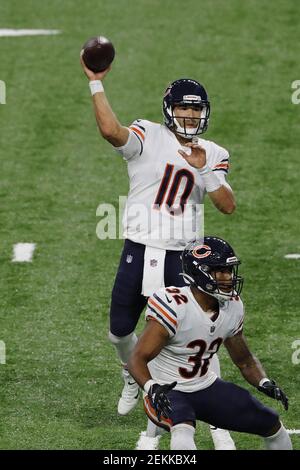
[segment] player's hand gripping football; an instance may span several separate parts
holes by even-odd
[[[189,155],[181,149],[177,152],[193,167],[199,169],[203,168],[206,164],[206,153],[205,149],[198,144],[191,142],[188,143],[184,145],[191,148],[191,154]]]
[[[271,380],[266,382],[261,386],[258,386],[258,390],[262,392],[268,396],[276,400],[281,401],[286,411],[287,409],[288,411],[288,399],[284,392],[276,385],[275,381]]]
[[[170,416],[170,412],[172,411],[171,407],[170,402],[166,394],[176,386],[177,382],[176,381],[172,383],[163,385],[154,384],[149,388],[148,396],[152,405],[156,412],[158,420],[161,421],[161,415],[167,418],[171,417]]]
[[[85,74],[90,81],[95,80],[103,80],[106,75],[111,69],[111,65],[106,69],[104,71],[95,73],[89,69],[88,68],[85,64],[82,57],[84,51],[82,50],[80,54],[80,62]]]

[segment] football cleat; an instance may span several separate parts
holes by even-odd
[[[139,439],[136,446],[136,450],[157,450],[159,447],[159,440],[161,436],[159,435],[155,437],[151,437],[147,436],[147,432],[143,430],[140,435]]]
[[[126,415],[137,405],[139,396],[139,387],[136,381],[132,377],[126,369],[123,369],[122,374],[125,384],[123,388],[121,396],[118,403],[118,414],[124,416],[122,415]]]
[[[213,427],[215,426],[210,426],[210,430],[214,445],[216,451],[217,450],[236,450],[236,447],[234,442],[229,432],[229,431],[219,428]]]

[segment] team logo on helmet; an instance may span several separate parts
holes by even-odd
[[[192,253],[194,257],[199,258],[204,258],[210,255],[211,253],[211,248],[207,245],[199,245],[194,248]],[[203,251],[204,250],[206,251]],[[200,252],[201,251],[203,252]]]
[[[218,301],[223,302],[240,295],[243,285],[243,277],[238,274],[238,267],[241,262],[228,242],[218,237],[205,236],[204,238],[192,241],[187,245],[182,255],[183,275],[186,282],[200,290],[216,298]],[[214,271],[218,270],[218,268],[225,268],[230,266],[231,279],[225,282],[214,275]]]

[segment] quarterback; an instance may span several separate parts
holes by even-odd
[[[145,411],[150,419],[171,432],[171,449],[176,450],[196,449],[194,438],[196,420],[200,420],[221,428],[260,435],[264,440],[266,449],[275,450],[287,450],[292,448],[289,436],[279,419],[277,412],[265,406],[246,390],[234,384],[221,380],[209,366],[211,360],[223,342],[232,360],[238,367],[243,376],[249,383],[268,396],[282,402],[287,411],[289,399],[273,380],[268,379],[262,366],[249,350],[243,332],[244,310],[240,295],[244,279],[238,275],[239,260],[230,245],[224,240],[212,236],[189,243],[183,253],[183,274],[191,285],[182,288],[172,287],[160,289],[149,298],[146,313],[147,324],[135,347],[128,364],[130,373],[146,393],[144,400]]]
[[[181,254],[187,242],[200,235],[200,212],[206,193],[218,210],[225,214],[231,214],[235,208],[235,199],[231,188],[226,179],[229,166],[229,155],[227,151],[215,143],[198,137],[208,128],[210,112],[210,103],[205,88],[197,81],[190,79],[179,79],[170,84],[166,89],[163,100],[164,123],[161,124],[138,118],[128,127],[121,125],[112,110],[105,94],[102,81],[111,68],[96,74],[86,67],[81,56],[81,64],[89,80],[96,119],[101,135],[111,144],[127,163],[130,187],[123,219],[124,235],[125,241],[119,267],[112,292],[109,339],[116,348],[123,367],[122,373],[125,384],[118,405],[118,412],[122,415],[128,414],[138,401],[139,391],[138,385],[128,372],[127,363],[130,355],[137,341],[137,337],[134,331],[140,316],[147,303],[147,298],[160,287],[175,285],[184,286],[185,282],[179,274],[181,270]],[[220,366],[216,355],[212,365],[218,372]]]

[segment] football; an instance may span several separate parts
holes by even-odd
[[[84,44],[82,50],[83,50],[82,57],[85,64],[89,69],[95,73],[104,71],[112,62],[114,58],[115,54],[115,50],[113,45],[110,40],[103,36],[98,36],[90,39]]]

